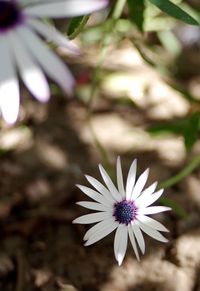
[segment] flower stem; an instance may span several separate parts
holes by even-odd
[[[168,188],[176,184],[186,177],[197,168],[200,164],[200,155],[197,155],[185,168],[176,175],[169,179],[165,181],[160,184],[160,188]],[[183,208],[178,205],[177,203],[170,199],[166,198],[161,198],[160,201],[163,205],[171,207],[179,216],[183,218],[187,218],[188,216],[188,215]]]
[[[198,155],[191,161],[192,162],[188,165],[181,171],[176,175],[169,179],[165,181],[160,184],[160,187],[164,188],[168,188],[176,184],[180,181],[186,177],[197,168],[200,164],[200,155]]]
[[[98,137],[93,127],[91,120],[88,121],[90,131],[96,147],[106,168],[109,169],[111,168],[111,163],[110,163],[108,155],[106,150],[98,138]]]
[[[107,23],[105,34],[101,44],[101,50],[98,58],[96,67],[93,76],[92,84],[88,103],[88,121],[91,134],[92,134],[95,145],[98,150],[100,154],[102,159],[107,166],[107,168],[111,168],[109,159],[108,154],[106,150],[98,138],[97,134],[96,134],[91,122],[92,112],[92,104],[95,96],[96,90],[98,90],[99,77],[103,63],[105,59],[107,53],[108,47],[111,41],[111,34],[114,30],[115,33],[115,29],[118,19],[120,18],[127,0],[116,0],[115,4],[111,13],[110,18]]]
[[[116,3],[114,9],[112,13],[112,18],[115,19],[119,19],[123,11],[125,4],[126,4],[126,0],[120,0],[116,1]]]
[[[72,40],[79,35],[82,30],[85,26],[89,18],[89,16],[87,15],[82,17],[77,17],[76,20],[79,21],[79,24],[73,32],[69,35],[68,36],[70,40]],[[79,20],[80,18],[80,22]]]
[[[98,58],[96,67],[93,76],[92,84],[89,101],[88,104],[88,110],[90,111],[92,106],[93,100],[95,96],[96,91],[98,88],[98,81],[102,66],[106,56],[108,47],[110,42],[111,42],[111,33],[115,32],[115,29],[117,22],[121,15],[123,11],[124,7],[126,3],[126,0],[117,0],[114,6],[109,19],[108,20],[106,24],[105,32],[104,37],[101,44],[101,50]]]

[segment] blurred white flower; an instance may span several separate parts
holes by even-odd
[[[134,159],[129,171],[126,183],[126,189],[124,186],[120,159],[118,156],[117,163],[117,189],[103,167],[99,165],[101,175],[107,187],[107,188],[93,177],[85,175],[89,182],[96,190],[81,185],[77,185],[84,193],[96,202],[83,201],[76,203],[86,208],[98,211],[98,212],[84,215],[74,220],[73,223],[87,224],[94,223],[98,223],[87,231],[83,239],[86,241],[84,246],[88,246],[98,241],[106,236],[116,229],[114,241],[114,253],[119,265],[121,265],[125,255],[127,247],[128,237],[129,236],[133,249],[138,260],[139,260],[138,245],[142,253],[145,254],[145,244],[142,231],[158,241],[165,242],[169,241],[158,231],[169,232],[162,224],[146,215],[158,213],[172,209],[164,206],[149,206],[153,203],[163,194],[163,188],[155,192],[157,181],[144,190],[143,189],[148,177],[149,169],[145,170],[136,181],[136,173],[137,161]]]
[[[19,85],[17,73],[19,73],[24,83],[32,94],[40,101],[44,102],[48,100],[50,96],[49,86],[43,71],[63,89],[67,94],[71,94],[74,86],[74,80],[71,74],[67,68],[57,55],[52,52],[43,42],[38,35],[40,35],[44,38],[66,48],[73,54],[77,54],[78,50],[76,46],[53,27],[42,21],[41,18],[47,18],[51,17],[55,18],[72,17],[87,14],[105,8],[108,3],[108,0],[61,0],[57,1],[47,0],[0,0],[0,108],[3,116],[6,121],[11,124],[15,122],[17,118],[19,109]]]

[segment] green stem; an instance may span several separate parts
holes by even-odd
[[[89,111],[90,111],[92,106],[93,100],[95,96],[96,91],[98,88],[99,74],[100,76],[101,69],[107,53],[108,46],[111,41],[111,33],[115,31],[116,24],[122,13],[125,5],[126,4],[126,0],[117,0],[112,11],[110,18],[106,24],[106,29],[104,37],[102,41],[100,55],[99,55],[95,71],[93,77],[91,90],[88,105]]]
[[[101,158],[106,167],[106,168],[110,168],[110,163],[107,153],[105,149],[99,140],[96,134],[92,124],[91,120],[88,120],[89,128],[94,141],[95,145],[99,152],[101,156]]]
[[[70,40],[72,40],[79,35],[79,34],[85,26],[89,18],[89,16],[87,15],[82,17],[77,17],[77,18],[73,20],[75,21],[80,21],[79,24],[73,32],[74,33],[72,33],[69,35],[68,36]]]
[[[165,181],[160,184],[160,188],[168,188],[176,184],[186,177],[191,173],[199,166],[200,166],[200,154],[193,159],[189,165],[188,165],[181,171],[176,175],[169,179]],[[163,205],[171,207],[179,216],[183,218],[187,218],[188,216],[184,209],[183,209],[175,202],[174,201],[167,198],[161,198],[160,201]]]
[[[200,154],[193,159],[189,165],[188,165],[181,171],[176,175],[169,179],[161,183],[160,186],[162,188],[168,188],[176,184],[180,181],[186,177],[192,172],[199,166],[200,166]]]
[[[116,24],[122,13],[125,5],[126,4],[126,0],[117,0],[112,11],[111,16],[108,22],[107,23],[106,29],[104,37],[102,41],[100,55],[99,55],[95,71],[93,77],[91,90],[89,98],[88,107],[88,120],[90,131],[93,137],[95,145],[98,150],[100,154],[102,159],[107,166],[107,168],[110,168],[110,164],[109,159],[107,152],[104,147],[101,143],[96,134],[91,123],[92,110],[91,112],[91,110],[93,101],[95,96],[96,90],[98,90],[99,77],[103,63],[105,59],[107,52],[108,47],[110,42],[111,42],[111,33],[115,30]]]
[[[119,19],[123,11],[124,7],[126,3],[126,0],[118,0],[115,5],[114,9],[112,13],[112,18],[115,19]]]

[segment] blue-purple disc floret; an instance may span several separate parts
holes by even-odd
[[[113,215],[116,221],[117,221],[122,224],[128,225],[130,223],[136,218],[137,210],[137,209],[133,201],[128,201],[125,199],[119,202],[115,203],[114,207],[114,211]]]
[[[0,32],[3,32],[8,30],[12,28],[17,25],[22,23],[24,19],[24,16],[14,0],[12,1],[0,0]]]

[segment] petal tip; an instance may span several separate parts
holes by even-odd
[[[117,260],[119,268],[122,264],[123,260],[123,259],[124,258],[118,258]]]
[[[84,244],[85,248],[86,247],[90,245],[88,241],[88,239]]]
[[[121,160],[120,156],[118,154],[117,158],[117,162],[120,162]]]
[[[141,262],[139,255],[137,258],[136,256],[137,261],[140,262]]]

